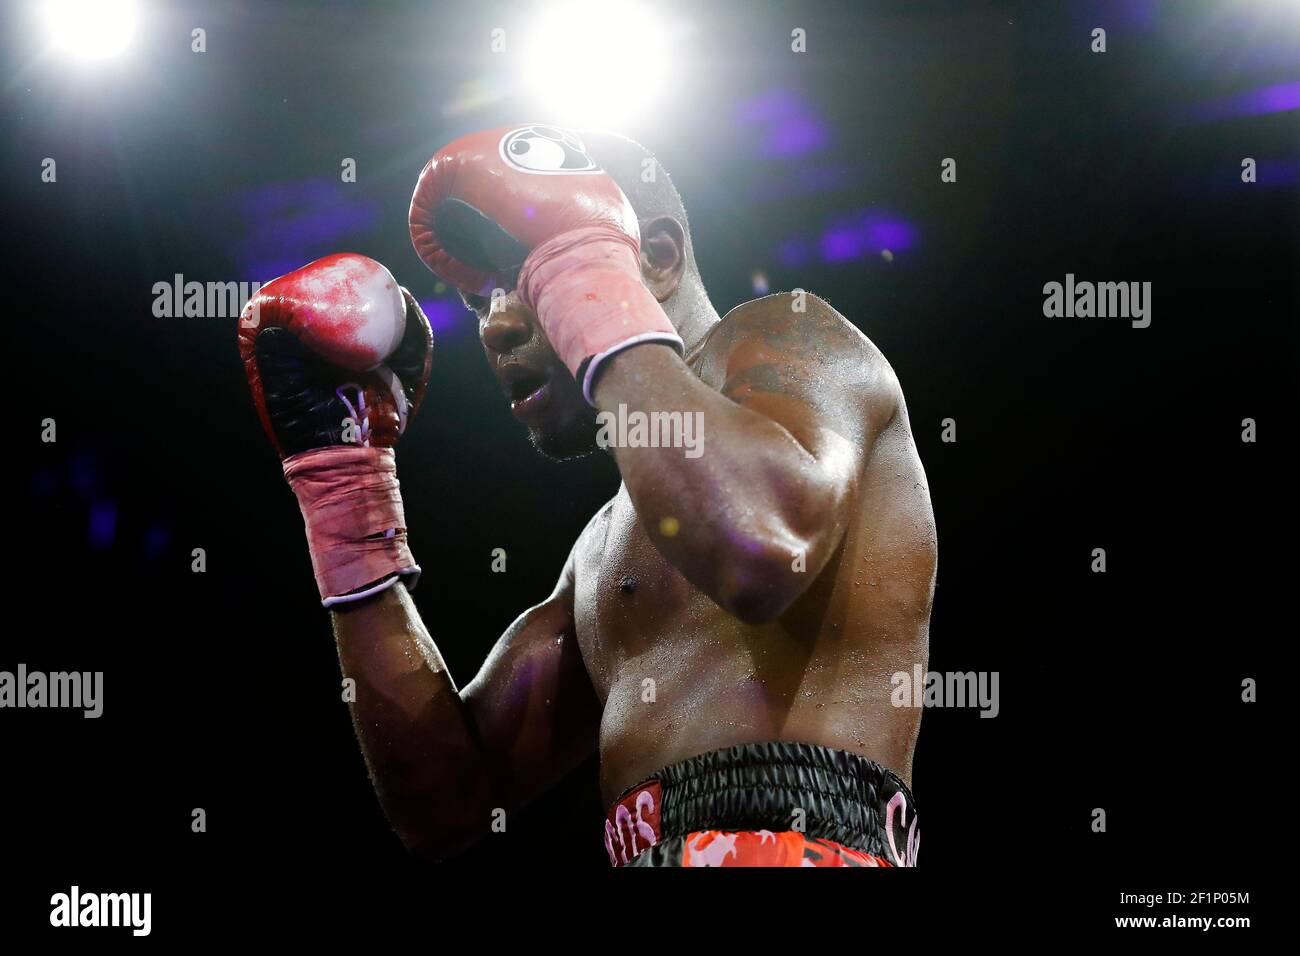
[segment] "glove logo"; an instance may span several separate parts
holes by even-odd
[[[553,175],[593,173],[602,171],[588,154],[582,142],[574,133],[551,126],[533,125],[512,130],[503,136],[499,148],[501,159],[509,166],[526,173]]]

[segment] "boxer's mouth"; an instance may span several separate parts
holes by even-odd
[[[510,365],[500,371],[499,376],[511,405],[512,414],[518,419],[526,422],[535,418],[542,413],[549,402],[551,391],[550,375],[518,365]]]

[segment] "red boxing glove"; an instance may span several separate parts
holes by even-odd
[[[317,260],[262,287],[241,313],[238,336],[241,355],[260,420],[284,462],[284,472],[299,501],[306,527],[315,575],[325,607],[366,597],[403,579],[412,588],[420,570],[409,551],[392,447],[417,410],[427,385],[433,348],[431,330],[417,303],[381,264],[361,255],[337,254]]]
[[[423,169],[410,206],[409,221],[413,244],[428,268],[463,290],[482,295],[516,284],[522,300],[534,311],[554,350],[578,380],[588,401],[601,363],[624,348],[646,342],[668,343],[681,352],[683,343],[654,297],[640,280],[639,226],[631,204],[613,179],[596,165],[574,133],[545,125],[486,130],[461,138],[439,151]]]

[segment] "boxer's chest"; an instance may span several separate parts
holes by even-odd
[[[661,556],[649,539],[624,489],[619,492],[601,511],[575,556],[575,622],[580,648],[599,691],[604,694],[622,662],[648,651],[658,636],[676,628],[695,602],[708,600]]]

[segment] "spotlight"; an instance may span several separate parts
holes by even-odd
[[[118,54],[128,45],[134,33],[136,24],[136,4],[131,0],[45,0],[40,9],[55,48],[81,59],[101,59]]]
[[[668,78],[668,46],[660,12],[654,15],[648,8],[631,0],[573,0],[544,4],[525,38],[521,78],[541,117],[569,125],[620,126],[643,113],[663,91]]]

